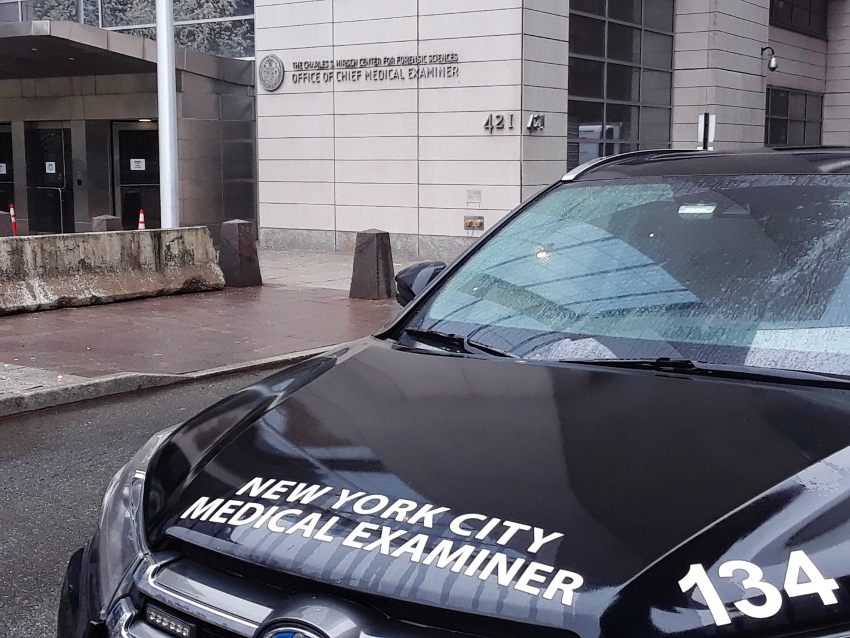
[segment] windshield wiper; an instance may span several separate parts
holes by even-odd
[[[455,334],[448,334],[430,330],[411,329],[409,328],[402,331],[406,334],[418,340],[429,341],[453,347],[467,354],[482,354],[493,356],[520,359],[518,355],[484,344],[471,340],[467,337]]]
[[[785,369],[719,364],[697,361],[681,358],[670,358],[662,357],[654,359],[563,359],[559,363],[637,370],[646,370],[676,374],[722,378],[777,382],[801,385],[826,386],[846,388],[850,382],[850,378],[841,375]]]
[[[610,367],[628,369],[640,369],[689,373],[697,373],[709,371],[713,371],[714,366],[697,362],[687,359],[661,357],[654,359],[618,359],[614,358],[590,359],[561,359],[560,363],[580,364],[604,367]]]

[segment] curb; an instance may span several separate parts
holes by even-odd
[[[295,352],[267,358],[182,374],[122,373],[100,377],[82,383],[21,393],[16,395],[0,399],[0,418],[17,415],[42,409],[148,389],[188,383],[244,372],[260,370],[294,364],[325,352],[335,347],[331,346]]]

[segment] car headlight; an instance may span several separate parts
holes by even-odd
[[[104,619],[114,601],[125,594],[131,582],[130,577],[141,560],[148,551],[144,533],[143,516],[144,485],[147,467],[154,454],[176,428],[176,426],[156,433],[112,479],[106,491],[100,513],[98,552],[98,583],[100,610],[100,617]]]
[[[232,433],[240,423],[249,423],[271,407],[281,402],[294,391],[333,366],[335,359],[349,351],[345,348],[331,354],[311,359],[270,377],[263,382],[245,389],[223,400],[182,424],[162,431],[154,435],[112,479],[106,491],[101,511],[98,539],[98,581],[100,618],[104,619],[117,600],[129,593],[132,585],[132,575],[148,552],[147,537],[156,538],[155,520],[191,469],[201,462],[218,441]],[[159,451],[179,426],[182,430],[170,445]],[[158,460],[149,468],[158,451]],[[146,528],[146,518],[152,528]]]

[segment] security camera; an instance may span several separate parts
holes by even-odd
[[[768,67],[769,71],[773,72],[778,69],[778,61],[773,48],[769,46],[761,47],[761,53],[762,57],[766,52],[771,56],[768,63]]]

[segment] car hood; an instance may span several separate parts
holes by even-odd
[[[453,610],[572,630],[582,636],[615,635],[625,626],[634,634],[746,631],[847,617],[850,564],[850,393],[846,390],[722,380],[671,374],[425,353],[369,338],[266,381],[250,391],[266,399],[240,411],[231,427],[225,413],[209,415],[177,432],[151,473],[180,466],[175,449],[183,450],[184,473],[162,497],[157,529],[183,544],[339,588]],[[745,597],[759,603],[760,590],[740,586],[746,570],[722,579],[717,568],[729,560],[746,561],[763,571],[763,580],[782,590],[793,551],[802,551],[824,579],[838,579],[837,604],[816,594],[785,596],[779,611],[758,619],[734,606]],[[706,609],[704,591],[714,586],[733,623],[724,623]],[[696,588],[680,583],[696,564],[710,581]],[[221,434],[211,436],[208,423],[217,423]],[[807,564],[799,578],[800,582],[813,575]]]

